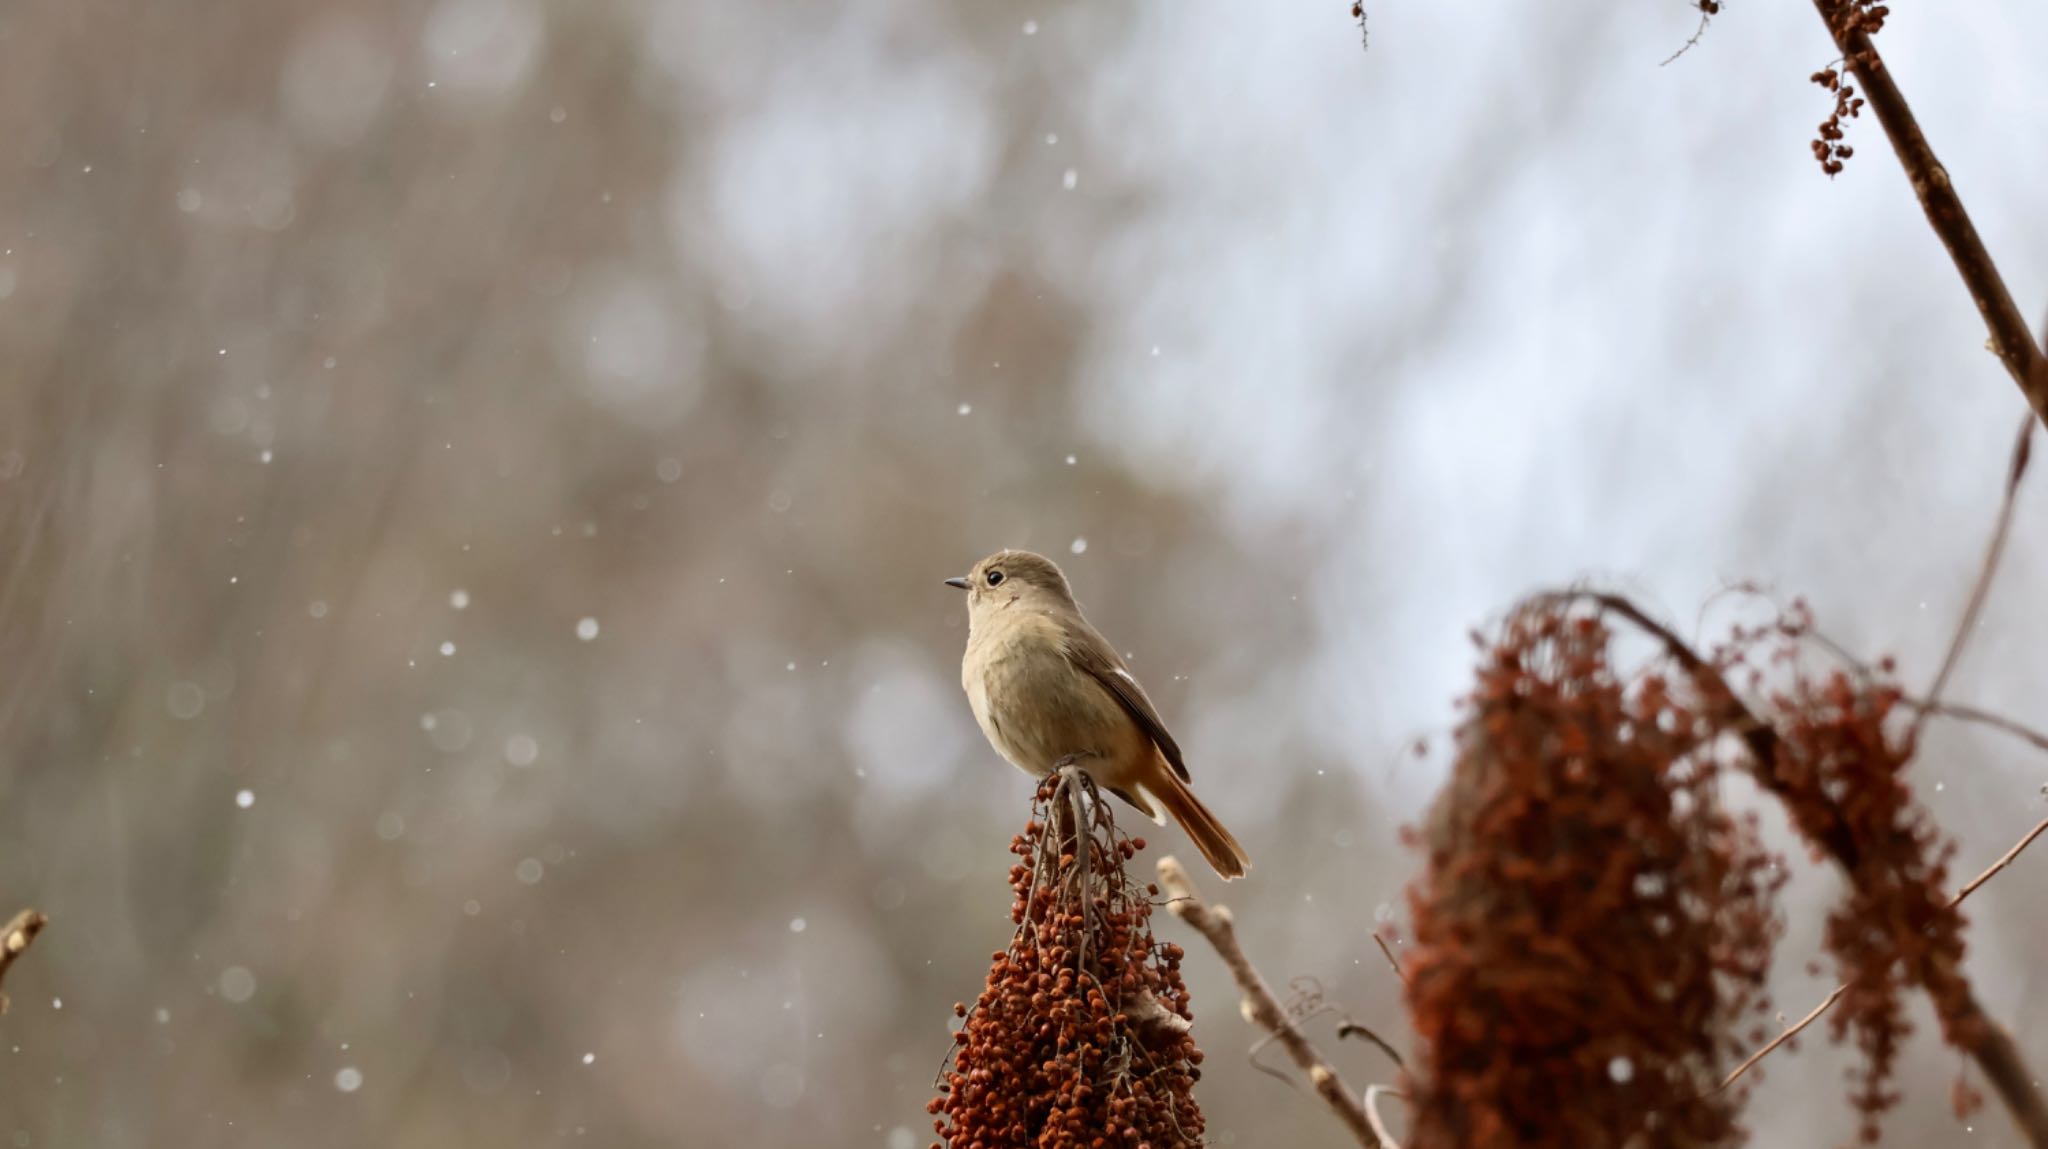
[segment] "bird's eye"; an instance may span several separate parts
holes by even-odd
[[[1005,576],[1003,572],[999,570],[992,570],[987,573],[986,578],[987,584],[992,587],[998,585],[1003,582]]]

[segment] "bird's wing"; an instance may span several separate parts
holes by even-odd
[[[1083,619],[1076,616],[1068,632],[1066,652],[1070,662],[1093,677],[1110,691],[1153,742],[1182,781],[1191,780],[1181,751],[1148,696],[1109,643]]]

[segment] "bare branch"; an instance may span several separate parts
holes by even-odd
[[[1991,866],[1963,886],[1951,901],[1951,907],[1958,905],[1991,877],[2005,868],[2025,849],[2048,828],[2048,819],[2037,824]]]
[[[1676,50],[1660,63],[1659,67],[1668,66],[1698,45],[1706,33],[1712,16],[1718,13],[1719,7],[1717,0],[1698,0],[1692,5],[1699,13],[1699,20],[1696,28],[1690,37]]]
[[[1385,1086],[1375,1084],[1367,1087],[1363,1105],[1372,1131],[1386,1149],[1400,1149],[1399,1145],[1389,1134],[1379,1116],[1377,1106],[1378,1097],[1384,1095],[1405,1098],[1405,1094]]]
[[[1405,984],[1409,981],[1406,975],[1388,944],[1383,937],[1374,931],[1373,937],[1390,966],[1399,979]]]
[[[19,912],[0,932],[0,978],[2,978],[15,960],[22,954],[47,923],[47,916],[38,911],[29,909]],[[4,1013],[7,1006],[7,1000],[4,994],[0,994],[0,1013]]]
[[[1347,1017],[1336,1027],[1336,1033],[1340,1040],[1352,1036],[1363,1037],[1378,1047],[1394,1064],[1397,1069],[1405,1069],[1405,1063],[1397,1051],[1383,1038],[1372,1029]]]
[[[1939,706],[1939,699],[1975,630],[2004,551],[2016,508],[2016,497],[2029,460],[2034,417],[2030,413],[2022,422],[2013,447],[2000,512],[1974,587],[1943,662],[1927,693],[1927,705],[1913,723],[1911,739],[1916,746],[1921,729],[1932,710]]]
[[[1845,984],[1839,986],[1824,1000],[1807,1014],[1768,1043],[1751,1054],[1716,1087],[1714,1093],[1730,1087],[1761,1059],[1795,1036],[1816,1020],[1837,1002],[1849,987]]]
[[[1363,1147],[1379,1149],[1383,1143],[1358,1096],[1354,1094],[1289,1017],[1239,945],[1230,911],[1224,906],[1209,907],[1201,899],[1186,869],[1169,855],[1158,862],[1158,877],[1169,897],[1168,910],[1202,934],[1230,970],[1242,994],[1241,1009],[1246,1019],[1277,1038],[1323,1099]]]
[[[1725,1090],[1763,1058],[1811,1024],[1835,1004],[1850,986],[1845,984],[1837,987],[1831,994],[1804,1017],[1748,1057],[1716,1087],[1716,1091]],[[2044,819],[2023,836],[1996,861],[1961,888],[1948,903],[1950,908],[1958,906],[1990,878],[2010,865],[2013,860],[2037,838],[2048,831],[2048,819]]]
[[[2048,751],[2048,735],[2000,714],[1965,704],[1947,703],[1934,703],[1924,700],[1907,697],[1900,700],[1939,715],[1961,721],[1990,727],[2027,742],[2037,749]]]
[[[1989,329],[1991,346],[2023,393],[2036,416],[2048,421],[2048,363],[1963,205],[1947,170],[1941,165],[1869,35],[1839,19],[1846,0],[1815,0],[1815,6],[1854,74],[1902,164],[1932,229],[1944,244]]]

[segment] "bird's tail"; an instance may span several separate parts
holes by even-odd
[[[1248,856],[1233,836],[1163,760],[1154,776],[1144,788],[1186,832],[1215,871],[1226,881],[1242,877],[1250,866]]]

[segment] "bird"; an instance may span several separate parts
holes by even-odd
[[[1081,768],[1101,787],[1157,823],[1163,824],[1162,809],[1182,827],[1214,870],[1227,881],[1245,875],[1250,860],[1235,838],[1193,792],[1182,752],[1145,691],[1113,647],[1083,616],[1064,574],[1052,560],[1028,551],[1005,548],[975,563],[967,575],[943,580],[966,593],[970,629],[962,665],[962,684],[976,721],[994,749],[1023,771],[1039,779],[1071,763]]]

